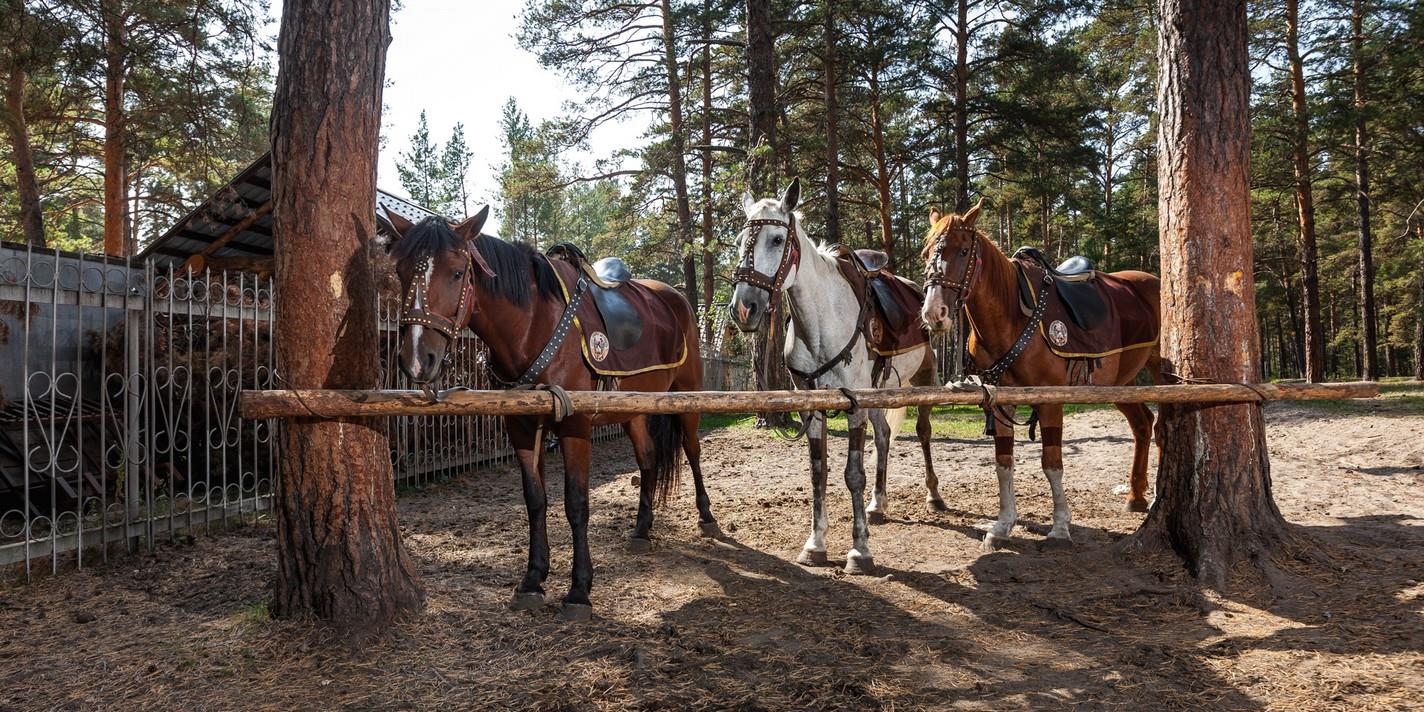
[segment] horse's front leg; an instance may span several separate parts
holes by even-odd
[[[995,449],[996,471],[998,482],[999,516],[983,539],[983,550],[991,551],[1001,547],[1007,543],[1016,521],[1016,510],[1014,486],[1014,428],[1002,415],[993,414],[995,426]]]
[[[891,432],[887,412],[881,408],[869,411],[869,418],[872,425],[876,458],[876,479],[870,502],[866,509],[868,522],[872,524],[882,524],[887,521],[888,513],[888,455],[893,436]]]
[[[1070,531],[1071,515],[1063,485],[1062,438],[1063,409],[1061,405],[1040,405],[1038,409],[1039,421],[1042,428],[1042,468],[1050,487],[1053,504],[1053,525],[1044,544],[1045,548],[1071,548],[1072,544]]]
[[[588,417],[573,416],[558,424],[557,432],[564,460],[565,480],[564,499],[566,516],[572,532],[573,557],[570,589],[563,599],[560,614],[564,620],[581,621],[590,619],[592,610],[590,599],[592,568],[588,537],[589,503],[588,499],[591,452],[591,422]]]
[[[544,464],[542,456],[543,429],[539,418],[506,417],[506,427],[521,469],[524,499],[526,504],[529,526],[528,566],[525,575],[517,587],[510,605],[514,610],[530,610],[542,607],[545,593],[542,584],[547,577],[549,566],[549,549],[546,525],[546,512],[547,498],[544,476]]]
[[[825,536],[829,524],[825,511],[825,500],[827,477],[827,430],[825,413],[820,411],[802,415],[810,419],[807,425],[807,434],[810,457],[810,465],[812,488],[812,530],[797,560],[801,565],[822,566],[827,563]]]
[[[849,433],[848,453],[845,471],[845,482],[850,492],[853,516],[852,530],[853,547],[847,554],[845,573],[852,575],[872,573],[874,569],[873,558],[869,548],[869,531],[864,502],[864,490],[866,481],[863,457],[865,427],[869,416],[864,410],[858,410],[848,414]]]

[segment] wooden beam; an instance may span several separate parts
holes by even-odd
[[[456,390],[440,392],[433,403],[423,392],[404,390],[246,390],[241,393],[240,411],[243,418],[304,417],[330,418],[404,415],[553,415],[554,396],[545,390],[487,391]],[[1327,400],[1377,397],[1380,385],[1370,382],[1318,384],[1198,384],[1161,386],[1003,387],[987,389],[993,403],[1009,406],[1052,403],[1245,402],[1272,400]],[[574,413],[591,415],[608,414],[791,412],[849,409],[852,402],[838,390],[808,391],[760,391],[659,393],[606,391],[568,391]],[[960,390],[948,388],[919,387],[853,391],[861,408],[893,408],[905,406],[986,405],[986,389]]]
[[[190,268],[194,273],[203,272],[208,258],[238,235],[271,212],[274,202],[270,200],[252,212],[208,245],[200,252],[192,256],[184,263],[183,268]]]

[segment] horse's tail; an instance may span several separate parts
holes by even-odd
[[[652,496],[655,503],[659,506],[665,504],[677,490],[679,477],[681,473],[681,457],[684,435],[682,418],[678,415],[658,414],[646,416],[646,421],[654,451]]]

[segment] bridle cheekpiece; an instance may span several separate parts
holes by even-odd
[[[787,220],[769,219],[749,219],[746,224],[748,235],[733,276],[733,284],[745,283],[769,292],[773,299],[777,297],[792,267],[800,265],[800,254],[799,241],[795,228],[795,216],[793,212]],[[768,275],[755,270],[755,249],[762,231],[765,226],[783,227],[786,232],[788,244],[783,251],[781,260],[774,274]]]

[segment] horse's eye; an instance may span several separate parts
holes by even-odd
[[[773,245],[778,246],[782,245],[784,241],[784,237],[778,236],[773,239]]]
[[[961,248],[960,253],[961,256],[967,256],[969,252],[968,248],[967,247],[965,248]]]
[[[462,279],[464,275],[464,271],[455,271],[453,274],[453,278],[457,280]]]

